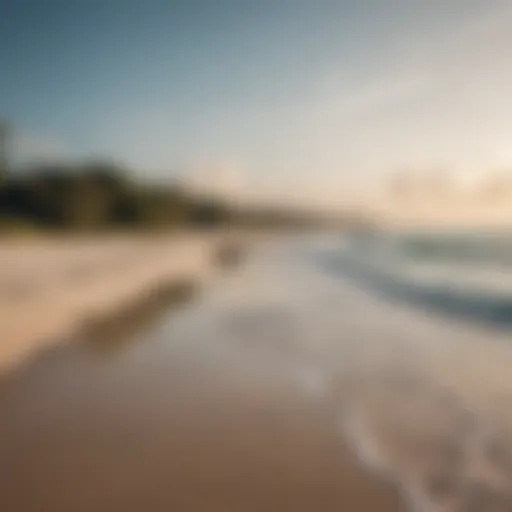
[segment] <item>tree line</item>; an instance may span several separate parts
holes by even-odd
[[[170,229],[182,227],[216,227],[230,225],[248,227],[303,226],[314,222],[314,217],[307,213],[276,209],[235,207],[215,198],[196,197],[178,185],[149,184],[137,179],[124,169],[108,163],[94,162],[80,165],[58,165],[38,166],[8,174],[0,184],[0,230],[22,228],[68,231],[96,231],[118,229]]]
[[[112,164],[90,163],[84,165],[68,166],[39,166],[12,173],[0,183],[0,224],[6,227],[19,225],[60,230],[98,230],[116,228],[169,228],[187,225],[218,225],[227,221],[229,216],[228,207],[219,201],[194,197],[175,184],[167,186],[139,182],[126,171]]]

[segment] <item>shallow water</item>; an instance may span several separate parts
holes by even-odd
[[[280,511],[398,510],[394,486],[412,509],[429,511],[512,510],[512,353],[509,332],[447,316],[378,293],[344,273],[343,268],[325,264],[341,255],[343,247],[335,237],[277,241],[257,249],[243,269],[217,278],[191,304],[169,313],[162,321],[111,346],[86,337],[45,352],[6,377],[0,395],[0,509],[19,512],[72,511]]]

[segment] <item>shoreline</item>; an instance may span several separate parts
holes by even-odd
[[[90,322],[68,343],[55,344],[48,352],[38,350],[43,345],[27,346],[26,364],[6,374],[0,426],[0,439],[5,459],[0,470],[15,465],[30,468],[30,482],[5,472],[4,493],[5,507],[20,510],[46,510],[54,512],[68,510],[78,497],[91,509],[106,510],[107,503],[118,502],[121,509],[134,512],[150,499],[195,512],[210,511],[213,503],[233,511],[251,507],[256,496],[262,510],[306,512],[314,509],[395,512],[404,510],[399,488],[365,466],[333,415],[295,385],[272,361],[252,353],[244,343],[237,343],[227,351],[221,338],[188,336],[185,331],[174,331],[174,336],[184,343],[169,343],[161,353],[160,334],[151,332],[172,309],[167,299],[179,307],[195,291],[187,286],[207,278],[213,268],[220,238],[205,240],[167,240],[165,253],[154,259],[161,246],[138,247],[141,267],[155,261],[152,272],[158,287],[146,286],[119,303],[116,286],[110,297],[108,312],[97,303],[95,311],[104,313]],[[140,282],[129,264],[108,281],[114,283],[128,275],[132,286]],[[110,288],[104,280],[97,289],[86,275],[87,291]],[[138,332],[146,342],[130,351],[131,341],[138,338]],[[144,453],[147,470],[140,473],[140,453]],[[48,473],[45,461],[52,460],[56,471]],[[186,489],[203,489],[204,493],[187,494]],[[100,490],[96,498],[90,495],[91,486]],[[42,408],[46,413],[34,416],[30,411]],[[129,443],[117,449],[119,436]],[[123,252],[141,244],[131,241]],[[168,252],[173,253],[180,265],[171,262]],[[135,438],[140,451],[130,451]],[[104,468],[119,465],[118,470],[105,472]],[[183,279],[185,267],[193,279]],[[172,280],[162,280],[165,268]],[[169,492],[169,479],[177,492]],[[191,315],[188,320],[194,326],[196,315]],[[58,491],[63,488],[74,490],[69,494]],[[101,262],[106,254],[100,250],[98,256]],[[200,262],[201,274],[193,274]],[[162,267],[155,263],[169,259]]]

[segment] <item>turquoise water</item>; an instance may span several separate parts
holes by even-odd
[[[407,235],[397,239],[396,242],[405,257],[418,260],[444,262],[453,261],[466,264],[508,265],[512,265],[512,233],[469,233],[451,233],[422,235],[416,234]]]
[[[394,299],[441,314],[503,328],[512,328],[512,238],[506,233],[466,233],[439,233],[396,235],[382,235],[362,239],[350,239],[338,262],[333,262],[358,281],[390,299]]]

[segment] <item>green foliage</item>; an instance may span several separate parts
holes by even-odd
[[[5,218],[0,218],[0,234],[3,235],[13,236],[24,235],[22,236],[31,235],[37,235],[40,231],[37,226],[29,222],[22,219],[16,218],[11,218],[7,217]]]
[[[87,165],[75,166],[51,166],[34,168],[11,175],[0,187],[0,233],[7,231],[55,230],[78,232],[86,232],[116,229],[156,230],[169,229],[186,226],[210,229],[227,224],[248,227],[297,227],[310,225],[314,217],[305,213],[264,209],[254,209],[234,208],[216,199],[210,198],[199,199],[186,193],[177,186],[160,186],[143,184],[132,179],[121,168],[100,162],[94,162]]]
[[[131,180],[119,168],[99,163],[78,167],[55,167],[35,168],[12,177],[0,187],[0,223],[11,225],[26,223],[48,228],[76,231],[104,230],[117,227],[148,228],[165,228],[193,222],[193,210],[201,206],[176,187],[161,187],[142,185]]]

